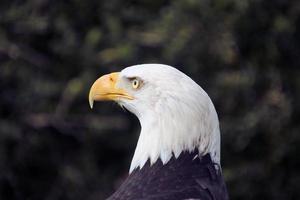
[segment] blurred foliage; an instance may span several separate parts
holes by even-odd
[[[105,73],[118,70],[130,65],[142,63],[163,63],[175,66],[197,81],[208,93],[215,104],[220,118],[222,137],[222,165],[231,199],[300,199],[299,157],[300,135],[300,69],[300,1],[294,0],[163,0],[95,1],[71,0],[55,1],[45,0],[11,1],[3,0],[0,4],[0,184],[0,199],[7,200],[13,199],[48,200],[103,199],[113,192],[126,175],[134,150],[140,128],[135,117],[112,104],[107,103],[97,104],[95,110],[89,110],[87,99],[89,88],[95,79]]]

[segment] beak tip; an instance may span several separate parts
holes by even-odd
[[[94,100],[90,99],[89,102],[90,108],[93,109]]]

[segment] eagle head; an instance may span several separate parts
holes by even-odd
[[[94,101],[115,101],[137,116],[141,125],[141,131],[130,168],[130,173],[136,168],[142,168],[149,159],[151,165],[160,159],[164,165],[170,160],[173,155],[176,159],[183,151],[192,151],[197,149],[200,157],[209,153],[214,162],[220,164],[220,134],[218,117],[213,104],[211,100],[207,94],[199,85],[186,75],[177,69],[167,65],[157,64],[143,64],[128,67],[119,72],[108,74],[101,77],[95,81],[90,90],[89,99],[90,106],[93,107]]]

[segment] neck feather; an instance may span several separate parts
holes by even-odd
[[[141,131],[133,158],[130,167],[130,173],[137,168],[142,168],[149,159],[151,165],[160,159],[164,165],[173,157],[178,158],[181,153],[185,151],[191,152],[195,149],[198,149],[199,156],[210,154],[212,161],[220,165],[220,134],[217,114],[213,105],[208,96],[207,97],[206,101],[198,101],[191,105],[176,101],[176,99],[169,99],[167,104],[158,103],[154,110],[148,109],[148,113],[139,113],[138,117],[141,124]],[[172,105],[172,107],[165,106],[166,105]],[[162,107],[159,105],[165,105]]]

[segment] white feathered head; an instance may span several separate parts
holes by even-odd
[[[172,156],[178,157],[182,151],[191,151],[198,149],[201,156],[209,153],[215,163],[220,164],[220,135],[218,117],[212,102],[207,94],[201,87],[185,74],[170,66],[159,64],[143,64],[125,68],[121,72],[117,72],[102,76],[92,85],[89,95],[89,102],[91,107],[93,107],[93,102],[109,100],[115,101],[137,116],[141,124],[141,131],[135,152],[131,163],[130,172],[134,169],[138,167],[142,168],[149,158],[151,165],[160,158],[164,164],[168,162]]]

